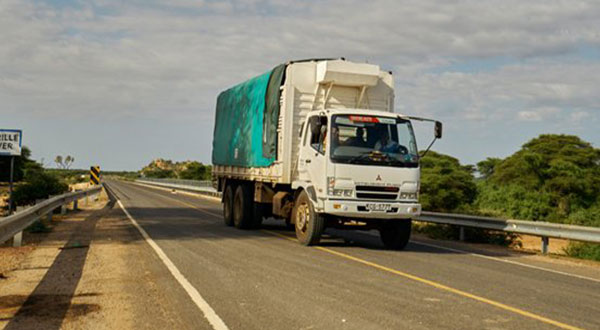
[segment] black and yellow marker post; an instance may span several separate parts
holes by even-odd
[[[100,184],[100,167],[98,166],[91,166],[90,169],[90,184],[92,185],[96,185]]]

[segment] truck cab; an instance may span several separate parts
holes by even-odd
[[[292,214],[297,234],[311,230],[306,223],[297,219],[306,218],[302,212],[313,211],[309,216],[321,217],[325,225],[333,227],[359,229],[376,229],[398,227],[402,230],[410,232],[410,219],[419,215],[421,210],[418,198],[420,174],[419,167],[419,156],[411,121],[407,118],[394,113],[364,109],[331,109],[310,112],[302,130],[298,163],[298,179],[291,184],[294,190],[300,189],[306,192],[310,205],[298,205]],[[398,242],[393,248],[399,248],[403,242]]]

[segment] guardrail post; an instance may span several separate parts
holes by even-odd
[[[545,255],[546,254],[548,253],[549,239],[548,237],[542,236],[541,241],[541,253]]]
[[[22,241],[23,231],[21,231],[14,235],[13,240],[13,247],[21,247],[22,245]]]
[[[62,215],[66,215],[67,211],[67,206],[64,204],[63,203],[60,207],[60,214]]]
[[[53,211],[51,211],[47,213],[47,220],[48,222],[52,222]]]
[[[461,241],[465,241],[465,230],[463,226],[460,226],[459,229],[459,240]]]

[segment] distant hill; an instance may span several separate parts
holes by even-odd
[[[174,162],[171,160],[167,160],[160,158],[154,160],[140,171],[140,174],[145,177],[154,178],[171,178],[195,180],[211,180],[211,166],[202,164],[202,163],[195,161],[190,161]]]

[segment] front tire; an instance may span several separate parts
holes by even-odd
[[[234,225],[233,213],[234,193],[234,188],[231,184],[227,184],[225,190],[223,194],[223,217],[225,225],[230,226]]]
[[[401,220],[387,221],[382,224],[379,229],[381,241],[386,249],[396,250],[400,250],[404,249],[410,240],[412,220],[408,219],[406,220]]]
[[[242,184],[237,187],[234,197],[233,210],[233,214],[234,226],[239,229],[247,229],[252,227],[253,223],[253,203],[248,185]]]
[[[292,213],[293,221],[295,225],[296,237],[301,244],[307,246],[319,244],[325,225],[325,220],[323,216],[318,214],[314,211],[313,205],[305,191],[302,191],[296,199]]]

